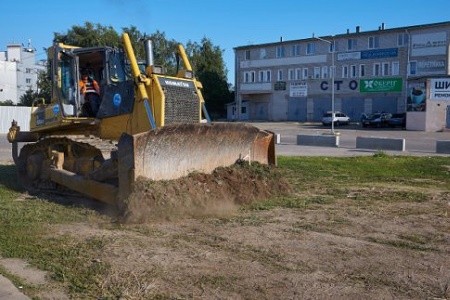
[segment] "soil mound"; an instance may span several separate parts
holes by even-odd
[[[121,215],[121,220],[126,223],[140,223],[164,219],[172,220],[184,217],[215,216],[231,215],[241,204],[249,204],[255,201],[266,199],[273,196],[289,194],[292,190],[288,182],[281,176],[280,172],[276,167],[258,164],[239,163],[229,167],[217,168],[212,174],[194,173],[180,179],[164,181],[158,181],[138,180],[134,187],[134,191],[125,202]]]

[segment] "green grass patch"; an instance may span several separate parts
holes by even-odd
[[[426,244],[425,245],[422,241],[418,242],[415,241],[410,239],[384,239],[372,237],[367,237],[366,239],[371,242],[382,244],[390,246],[397,248],[413,250],[424,251],[434,251],[438,250],[436,249],[430,245]]]
[[[339,157],[284,157],[282,156],[278,158],[279,167],[285,170],[287,176],[300,188],[315,184],[321,187],[338,187],[344,185],[350,185],[370,183],[375,182],[396,183],[400,182],[408,185],[419,186],[424,186],[437,185],[443,188],[450,188],[448,165],[450,164],[450,157],[420,157],[398,156],[383,156]]]
[[[64,283],[70,291],[78,295],[95,296],[90,294],[107,268],[103,263],[92,263],[91,258],[100,253],[103,244],[101,240],[89,239],[78,242],[66,236],[57,236],[51,239],[47,234],[53,225],[77,222],[86,222],[97,218],[98,223],[104,218],[94,210],[80,207],[68,206],[20,193],[21,189],[18,185],[14,166],[2,166],[0,168],[0,256],[6,258],[16,258],[23,259],[42,270],[49,271],[53,279]]]

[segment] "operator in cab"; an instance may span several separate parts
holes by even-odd
[[[79,83],[79,87],[82,98],[82,116],[87,117],[95,117],[98,111],[100,103],[100,89],[99,85],[95,79],[91,78],[86,70],[81,71],[81,79]]]

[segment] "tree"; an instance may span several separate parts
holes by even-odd
[[[13,101],[11,100],[6,100],[4,101],[0,101],[0,106],[13,106],[15,105]]]
[[[75,25],[64,34],[62,33],[54,33],[54,42],[61,42],[65,44],[77,46],[82,47],[105,46],[118,47],[120,44],[120,37],[119,35],[112,26],[105,26],[98,24],[94,24],[90,22],[85,22],[84,26]]]
[[[38,73],[37,87],[38,89],[37,97],[42,98],[47,100],[51,99],[51,92],[52,94],[51,87],[51,82],[49,79],[48,72],[50,72],[48,69],[47,71],[41,72]]]
[[[226,104],[233,101],[233,95],[230,91],[226,76],[227,72],[222,55],[224,51],[219,47],[212,44],[211,40],[206,37],[202,39],[201,44],[194,42],[188,42],[186,48],[197,77],[203,85],[204,96],[207,108],[212,118],[222,118],[226,116]]]
[[[20,97],[20,101],[18,105],[25,106],[32,106],[34,99],[35,101],[38,97],[38,93],[30,89],[29,89],[21,96]]]
[[[166,37],[164,32],[157,31],[157,32],[149,36],[153,44],[155,65],[163,66],[168,74],[175,74],[177,69],[177,65],[175,53],[177,53],[177,47],[179,43],[174,40],[168,40]]]

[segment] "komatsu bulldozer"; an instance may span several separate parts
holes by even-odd
[[[144,64],[137,60],[129,37],[125,32],[122,37],[123,47],[96,47],[82,48],[56,43],[47,51],[52,88],[52,99],[37,99],[33,105],[30,122],[30,131],[20,131],[20,125],[13,121],[7,137],[12,146],[12,155],[17,168],[19,181],[31,193],[47,190],[75,191],[91,198],[113,205],[121,204],[132,193],[137,178],[149,180],[168,180],[183,177],[192,172],[211,173],[216,167],[229,166],[240,160],[254,161],[264,164],[276,164],[274,134],[243,123],[210,122],[202,94],[202,85],[193,75],[193,70],[183,47],[179,44],[177,54],[183,64],[175,75],[166,75],[163,68],[154,64],[151,40],[144,41],[146,52]],[[93,105],[81,93],[80,76],[81,70],[86,70],[92,80],[96,80],[100,88],[97,105],[93,115],[85,115],[85,105]]]

